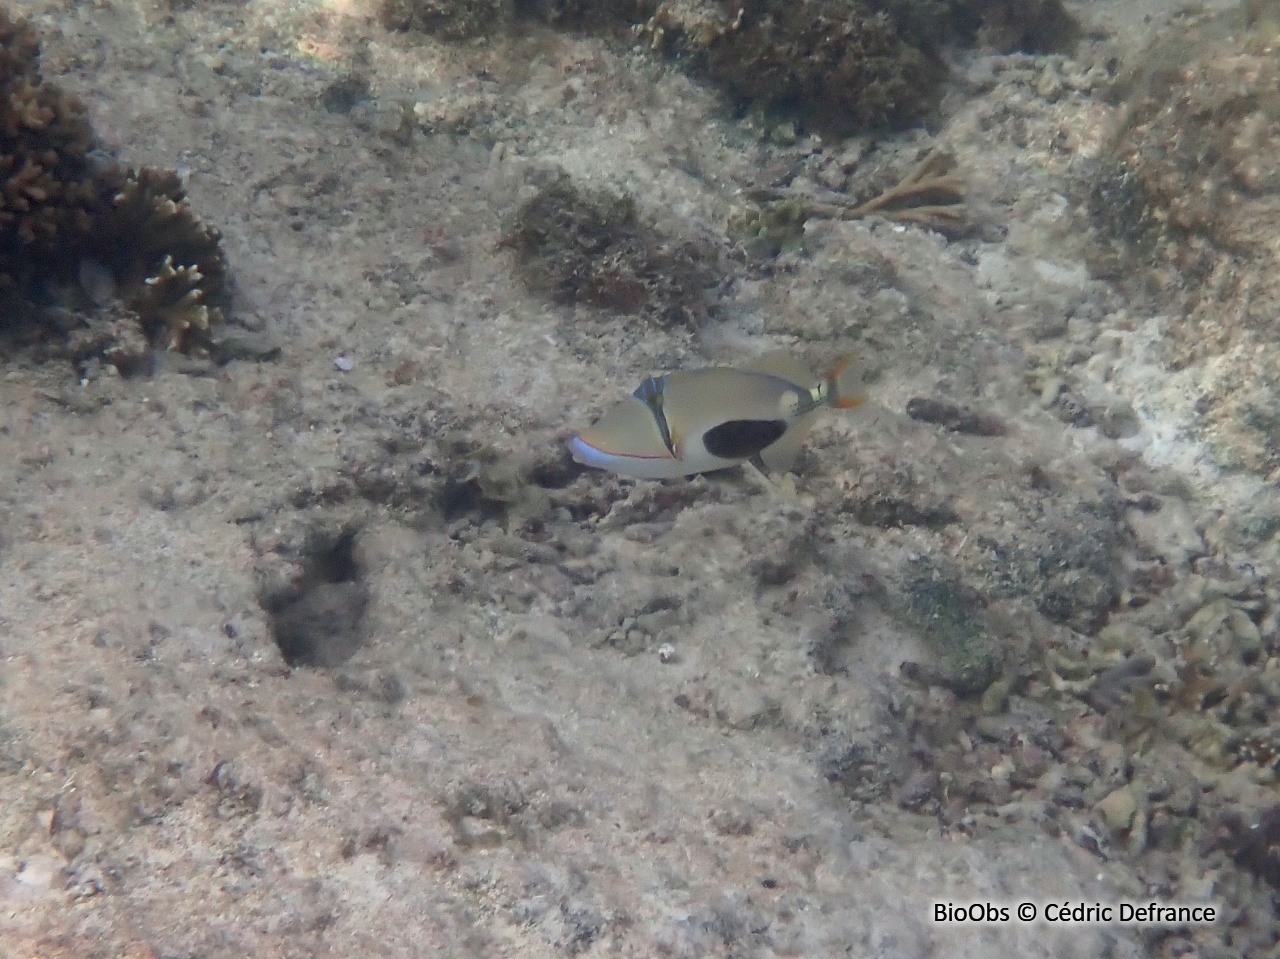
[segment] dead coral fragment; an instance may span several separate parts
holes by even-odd
[[[903,587],[902,611],[906,620],[916,627],[937,656],[937,671],[918,665],[906,670],[907,674],[930,683],[947,686],[960,695],[971,696],[982,693],[998,676],[1001,666],[998,647],[985,614],[985,602],[952,572],[938,569],[925,559],[910,563]]]
[[[758,189],[747,192],[749,197],[773,202],[766,208],[789,209],[799,206],[804,210],[802,220],[809,217],[854,220],[876,215],[899,222],[913,223],[952,237],[964,233],[970,226],[963,181],[955,171],[954,155],[940,148],[935,148],[899,182],[868,201],[857,204],[812,201],[780,190]],[[760,214],[759,219],[767,221],[766,214]]]
[[[1214,831],[1201,842],[1202,851],[1207,852],[1216,849],[1222,849],[1229,853],[1236,864],[1258,876],[1275,888],[1280,888],[1280,805],[1274,805],[1255,812],[1232,808],[1222,813]]]
[[[646,317],[668,324],[688,323],[706,315],[706,289],[715,281],[714,251],[708,246],[664,235],[654,226],[642,221],[633,198],[574,186],[567,175],[558,176],[521,207],[504,244],[516,251],[522,276],[530,287],[561,303],[580,304]]]
[[[136,314],[120,305],[115,305],[96,311],[88,317],[85,325],[69,333],[63,351],[64,355],[81,369],[87,369],[96,361],[103,361],[115,367],[122,375],[131,376],[146,370],[151,353],[151,345],[143,330]]]
[[[918,421],[939,425],[950,431],[977,436],[1002,436],[1007,432],[1004,424],[993,415],[974,411],[962,405],[945,400],[923,397],[916,397],[909,400],[906,406],[907,415]]]
[[[955,159],[949,152],[936,147],[900,182],[872,199],[849,209],[840,209],[837,214],[840,219],[853,220],[876,214],[903,222],[916,223],[945,233],[958,231],[968,225],[967,211],[964,205],[964,184],[955,173]]]
[[[365,639],[364,616],[369,599],[369,591],[358,549],[358,530],[352,526],[334,530],[316,528],[308,532],[297,557],[301,575],[285,585],[274,588],[264,584],[259,602],[267,615],[278,649],[289,666],[334,667],[343,664],[357,652]]]

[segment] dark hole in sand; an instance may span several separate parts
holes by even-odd
[[[335,534],[318,534],[307,546],[304,573],[300,580],[289,589],[264,599],[263,606],[269,617],[274,638],[283,657],[290,666],[334,667],[342,664],[354,655],[364,641],[363,618],[368,602],[368,588],[355,553],[356,531],[348,529]]]
[[[566,444],[558,441],[555,455],[543,458],[533,466],[530,472],[530,480],[534,485],[547,490],[557,490],[567,488],[588,469],[574,462]]]
[[[471,478],[463,481],[447,480],[436,496],[436,506],[445,521],[451,522],[473,512],[478,513],[481,520],[502,517],[502,504],[486,497],[478,479]]]
[[[508,497],[487,489],[479,475],[462,479],[448,479],[438,488],[433,503],[443,519],[448,523],[474,513],[476,521],[502,520],[518,496]],[[559,442],[555,451],[532,464],[510,488],[516,493],[522,487],[532,487],[547,490],[559,490],[567,488],[581,475],[588,470],[573,461],[566,445]]]

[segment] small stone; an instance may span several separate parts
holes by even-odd
[[[248,330],[233,331],[229,330],[218,333],[212,339],[211,352],[217,362],[226,363],[234,360],[257,361],[270,361],[279,359],[282,352],[280,345],[264,333]]]
[[[1057,100],[1063,90],[1063,81],[1056,68],[1051,66],[1044,70],[1036,85],[1036,92],[1042,97],[1051,101]]]
[[[81,328],[85,325],[82,317],[68,308],[56,304],[44,307],[39,312],[40,321],[64,333],[68,333]]]
[[[1127,785],[1115,789],[1096,804],[1095,810],[1113,833],[1131,830],[1137,809],[1137,805],[1131,787]]]
[[[379,135],[389,138],[398,138],[413,132],[413,116],[412,107],[399,101],[387,101],[378,103],[374,118],[374,129]]]
[[[1003,714],[1006,710],[1011,689],[1011,682],[1005,678],[1001,678],[992,683],[983,694],[981,702],[981,708],[984,716],[997,716]]]
[[[869,141],[861,139],[856,139],[846,144],[837,157],[837,162],[845,173],[851,173],[860,163],[868,151]]]
[[[78,829],[66,829],[57,833],[53,840],[54,847],[69,862],[75,860],[85,848],[85,837]]]
[[[837,162],[832,161],[825,164],[817,171],[817,179],[820,184],[827,189],[835,191],[843,191],[847,184],[847,175]]]
[[[1126,523],[1133,532],[1139,543],[1154,555],[1162,557],[1171,564],[1178,567],[1187,566],[1192,558],[1205,553],[1205,543],[1186,504],[1178,499],[1170,497],[1158,499],[1159,509],[1149,513],[1135,508],[1126,513]]]
[[[19,889],[45,892],[53,889],[55,883],[62,874],[63,863],[53,856],[44,853],[24,858],[20,870],[14,878]]]
[[[666,664],[672,664],[677,658],[677,652],[674,646],[670,642],[661,644],[658,650],[658,657],[661,663]]]
[[[919,809],[936,795],[941,783],[940,777],[937,771],[931,769],[917,772],[898,790],[895,798],[899,806],[905,809]]]
[[[354,368],[354,361],[349,357],[344,354],[341,354],[334,358],[333,362],[335,369],[341,372],[348,372]]]
[[[796,129],[794,124],[790,122],[784,122],[775,126],[770,132],[770,138],[773,143],[784,146],[788,146],[794,144],[798,138]]]
[[[334,667],[346,662],[357,650],[362,642],[361,620],[368,602],[368,590],[362,583],[351,581],[333,583],[319,583],[298,598],[284,605],[272,615],[272,628],[276,642],[286,662],[292,666]]]

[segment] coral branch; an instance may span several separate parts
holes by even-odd
[[[950,236],[962,233],[970,225],[963,181],[956,173],[954,156],[944,149],[936,147],[898,183],[869,200],[856,205],[840,202],[819,202],[800,198],[789,192],[774,190],[753,190],[749,195],[754,199],[803,205],[804,217],[854,220],[876,215],[900,222],[914,223]]]
[[[967,222],[967,215],[964,205],[964,184],[954,172],[955,162],[953,154],[935,147],[902,181],[870,200],[840,213],[840,219],[853,220],[877,213],[893,218],[919,222],[940,218],[950,222]]]

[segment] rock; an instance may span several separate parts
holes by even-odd
[[[1182,567],[1189,563],[1190,559],[1205,553],[1205,543],[1195,524],[1189,509],[1179,500],[1167,498],[1160,501],[1160,509],[1153,511],[1130,509],[1126,515],[1126,522],[1141,545],[1150,551],[1152,555],[1162,557],[1171,565]]]
[[[1130,785],[1125,785],[1111,792],[1096,804],[1095,810],[1110,830],[1114,833],[1129,831],[1132,827],[1137,809],[1137,804]]]

